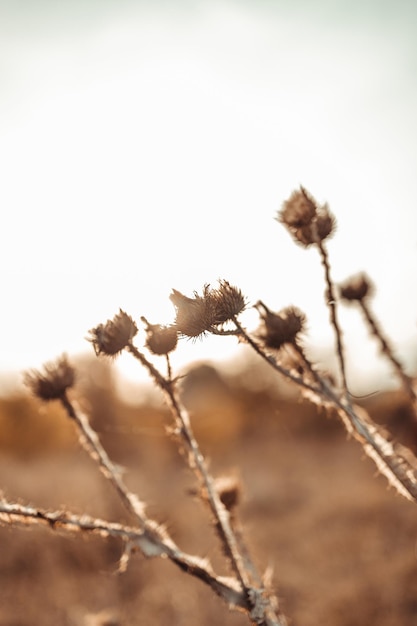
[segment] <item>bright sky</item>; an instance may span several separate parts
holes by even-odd
[[[88,329],[114,315],[120,307],[137,319],[143,314],[153,323],[172,321],[174,312],[169,296],[172,286],[188,294],[222,277],[239,286],[252,304],[261,297],[274,310],[293,303],[306,311],[309,321],[309,343],[330,349],[333,340],[323,304],[322,272],[317,253],[296,247],[274,218],[282,203],[301,182],[321,202],[328,201],[338,221],[338,231],[329,246],[336,281],[364,269],[379,286],[374,308],[407,364],[416,366],[417,294],[415,279],[417,266],[417,11],[415,1],[222,1],[154,2],[75,0],[1,0],[0,9],[0,204],[2,213],[1,272],[3,308],[0,329],[0,373],[18,372],[59,356],[65,350],[69,355],[91,350],[85,340]],[[372,343],[368,348],[357,311],[342,312],[349,344],[352,376],[381,371]],[[234,339],[216,338],[195,344],[182,342],[173,364],[195,359],[231,357],[237,348]],[[133,379],[140,373],[127,357],[120,360],[120,371]]]

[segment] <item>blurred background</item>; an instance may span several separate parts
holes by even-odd
[[[126,482],[148,503],[149,514],[167,525],[175,541],[188,552],[210,557],[217,571],[228,574],[205,509],[191,496],[196,483],[166,431],[170,416],[137,363],[126,355],[113,362],[96,358],[86,339],[89,330],[123,309],[138,321],[143,314],[152,324],[173,322],[172,287],[188,295],[223,278],[240,287],[251,305],[260,298],[275,311],[292,303],[307,313],[306,347],[311,357],[332,370],[334,340],[324,303],[323,271],[316,251],[298,248],[275,218],[284,201],[301,183],[321,202],[328,202],[339,226],[328,247],[336,283],[363,269],[377,285],[372,307],[410,376],[417,371],[417,210],[417,35],[417,8],[413,1],[276,0],[266,1],[0,0],[0,206],[3,214],[0,265],[3,306],[0,328],[0,472],[3,494],[11,500],[132,523],[115,494],[79,446],[73,427],[56,402],[43,406],[21,389],[22,373],[67,353],[78,369],[74,393],[113,460],[126,468]],[[210,337],[195,342],[182,340],[172,358],[176,373],[188,368],[181,387],[199,441],[215,476],[236,475],[244,486],[240,513],[250,548],[262,571],[271,565],[274,584],[293,625],[415,626],[417,615],[416,527],[414,506],[394,494],[337,421],[309,403],[231,337]],[[1,527],[0,625],[115,626],[154,622],[181,625],[220,623],[231,626],[247,624],[246,616],[229,612],[210,590],[161,560],[149,561],[136,554],[124,576],[114,576],[123,547],[116,541],[75,540],[40,529],[31,532]],[[379,424],[416,454],[417,431],[410,403],[367,333],[357,309],[341,307],[340,316],[345,335],[350,389]],[[251,331],[258,323],[251,306],[241,319]],[[141,348],[145,338],[142,326],[136,341]]]
[[[66,351],[71,355],[92,351],[84,339],[89,329],[124,309],[137,320],[143,314],[152,322],[171,322],[175,313],[168,297],[173,287],[188,294],[222,277],[241,287],[250,304],[261,298],[276,310],[291,303],[303,308],[309,319],[308,343],[326,361],[334,346],[324,305],[322,272],[316,252],[298,249],[274,218],[283,201],[302,183],[320,202],[327,201],[338,220],[338,231],[329,245],[335,281],[365,269],[378,286],[374,308],[410,371],[416,366],[417,291],[413,288],[417,259],[416,165],[417,161],[416,10],[413,1],[385,2],[301,1],[186,2],[3,0],[0,4],[0,164],[2,175],[0,198],[3,217],[1,267],[3,307],[0,335],[0,371],[4,385],[16,382],[23,368],[36,367]],[[357,311],[342,312],[349,350],[352,391],[368,392],[389,382],[390,371],[377,356],[374,345],[367,340]],[[173,360],[177,366],[196,358],[229,358],[240,351],[234,340],[214,339],[196,343],[183,342]],[[136,380],[143,374],[128,358],[121,358],[116,366],[123,376]],[[257,322],[248,314],[249,327]]]

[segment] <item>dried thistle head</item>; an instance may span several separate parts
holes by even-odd
[[[339,286],[339,290],[341,298],[347,301],[360,301],[373,294],[374,288],[371,280],[363,272],[352,276],[343,283],[343,284]]]
[[[130,316],[120,309],[118,314],[116,314],[112,320],[108,320],[105,324],[100,324],[89,331],[90,335],[88,339],[93,345],[96,355],[104,354],[110,356],[114,356],[118,354],[128,345],[131,340],[137,333],[138,329],[134,321]]]
[[[246,302],[241,290],[233,286],[227,280],[220,280],[218,289],[213,290],[208,293],[208,297],[212,299],[214,308],[215,310],[216,324],[222,324],[232,320],[244,310],[246,306]]]
[[[334,217],[331,213],[327,204],[319,206],[314,198],[301,186],[300,189],[293,192],[288,200],[284,202],[282,208],[278,214],[278,221],[284,224],[296,242],[306,247],[323,241],[329,237],[334,233],[336,225],[336,221]]]
[[[315,216],[316,214],[317,206],[315,201],[301,185],[299,190],[293,191],[290,197],[284,202],[281,210],[278,215],[279,222],[281,222],[289,228],[301,228],[310,224]]]
[[[203,335],[210,330],[215,321],[215,316],[211,300],[207,297],[208,289],[208,285],[204,289],[203,297],[194,292],[194,298],[190,298],[173,288],[170,298],[176,309],[176,315],[175,324],[177,329],[180,334],[193,338]]]
[[[209,285],[205,285],[201,296],[194,292],[194,298],[189,298],[173,288],[170,298],[176,309],[176,317],[175,324],[177,329],[180,334],[193,338],[203,335],[207,332],[213,331],[218,326],[232,319],[241,312],[242,312],[246,305],[244,297],[241,291],[237,288],[232,286],[225,280],[220,280],[218,289],[211,289]]]
[[[150,324],[145,317],[141,317],[141,319],[146,325],[146,346],[154,355],[166,355],[176,348],[178,340],[178,332],[176,327],[171,325],[166,326],[157,324]]]
[[[29,388],[35,396],[42,400],[47,401],[63,398],[67,390],[73,386],[75,381],[75,369],[69,364],[66,354],[53,363],[48,363],[44,365],[43,371],[32,370],[26,373],[24,377],[24,382]]]
[[[257,334],[267,348],[279,349],[286,344],[295,344],[298,336],[304,330],[306,318],[304,314],[296,307],[288,307],[283,309],[277,313],[270,311],[263,302],[259,301],[255,306],[260,314],[262,322],[261,326]]]

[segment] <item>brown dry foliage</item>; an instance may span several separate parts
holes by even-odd
[[[324,417],[296,394],[279,397],[274,389],[248,390],[245,379],[202,363],[191,372],[184,392],[192,408],[195,429],[205,451],[219,472],[231,472],[242,478],[243,492],[240,514],[258,564],[278,564],[275,575],[284,608],[294,625],[314,626],[318,623],[359,626],[377,622],[381,626],[414,625],[417,612],[415,597],[417,570],[414,549],[417,536],[414,506],[387,490],[384,479],[375,477],[372,463],[364,458],[359,448],[350,444],[337,420]],[[225,611],[224,604],[199,582],[177,571],[172,564],[136,556],[124,574],[115,575],[122,546],[117,540],[93,538],[73,539],[41,529],[23,530],[2,528],[0,624],[85,624],[95,614],[112,616],[114,623],[126,625],[153,622],[190,625],[216,623],[233,626],[247,623],[246,616]],[[184,469],[173,444],[165,437],[166,409],[154,404],[131,406],[116,394],[110,371],[105,366],[86,393],[96,428],[117,461],[129,467],[130,481],[151,505],[151,511],[159,519],[168,521],[174,538],[192,552],[209,555],[215,565],[221,567],[221,558],[202,505],[186,494],[193,489],[193,480]],[[7,494],[51,509],[65,507],[110,519],[123,519],[125,514],[115,494],[79,450],[67,422],[53,404],[40,413],[38,404],[25,396],[0,399],[1,471]],[[417,450],[416,432],[406,396],[398,391],[363,400],[370,412],[391,428],[396,437]],[[117,414],[117,423],[100,413],[105,405]],[[24,427],[16,433],[18,419]],[[104,394],[102,384],[105,379],[108,388]]]

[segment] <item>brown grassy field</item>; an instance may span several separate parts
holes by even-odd
[[[328,624],[340,626],[414,626],[417,622],[417,518],[415,506],[397,495],[375,471],[375,467],[356,442],[348,440],[343,428],[335,419],[315,412],[311,406],[284,388],[278,393],[265,389],[250,390],[238,379],[202,364],[189,377],[184,396],[191,407],[195,431],[214,475],[231,474],[240,478],[244,489],[239,514],[253,557],[262,571],[269,567],[284,611],[293,626]],[[232,612],[202,583],[183,573],[168,561],[134,554],[125,573],[116,573],[123,546],[117,540],[66,536],[45,528],[29,529],[0,527],[0,626],[65,625],[69,626],[163,624],[179,626],[219,624],[234,626],[248,624],[247,615]],[[166,524],[177,544],[191,553],[209,557],[217,571],[227,574],[205,507],[192,494],[196,482],[173,443],[164,435],[169,416],[157,403],[127,404],[116,394],[110,371],[105,367],[82,388],[92,421],[111,457],[126,468],[126,483],[148,503],[149,514]],[[26,396],[3,398],[0,405],[0,466],[2,490],[9,499],[54,510],[65,508],[78,513],[88,513],[113,521],[131,521],[113,491],[78,444],[69,423],[53,403],[43,408]],[[373,418],[389,427],[396,437],[416,451],[416,430],[402,394],[389,392],[364,400]]]

